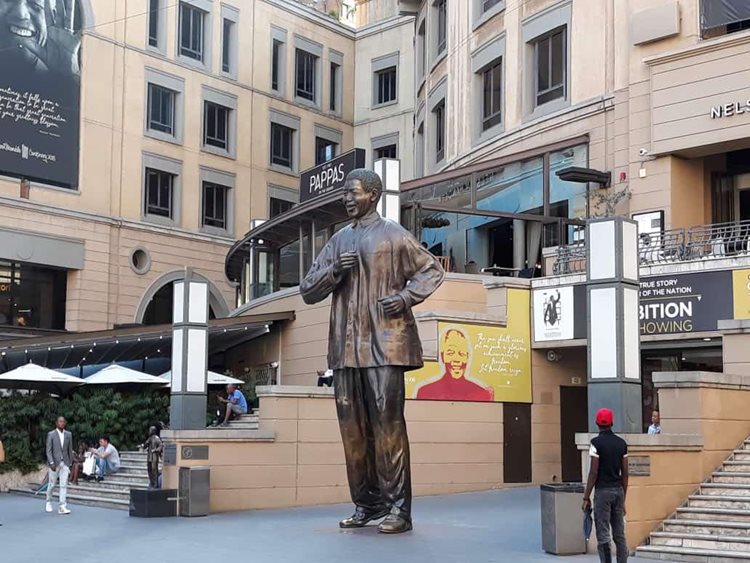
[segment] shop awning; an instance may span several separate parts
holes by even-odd
[[[269,220],[248,232],[244,237],[234,244],[228,253],[225,262],[225,272],[228,279],[237,281],[241,279],[243,265],[249,254],[251,242],[270,249],[282,248],[300,238],[300,227],[314,224],[316,229],[322,230],[330,226],[347,220],[347,214],[342,202],[343,190],[340,189],[297,205],[288,211]]]
[[[62,369],[129,361],[147,358],[171,358],[172,325],[153,325],[83,333],[69,333],[0,342],[0,374],[31,362],[50,369]],[[209,355],[223,352],[268,333],[273,323],[294,319],[294,312],[285,312],[209,320]]]

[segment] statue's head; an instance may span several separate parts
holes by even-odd
[[[343,202],[350,218],[354,219],[361,218],[376,209],[379,200],[382,193],[382,183],[379,176],[375,172],[364,169],[355,169],[347,175],[345,184]]]
[[[149,436],[155,435],[157,432],[157,427],[155,426],[150,426],[149,429]]]

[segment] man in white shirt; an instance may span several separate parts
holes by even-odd
[[[64,417],[60,416],[56,420],[56,428],[48,433],[46,439],[46,452],[49,474],[49,480],[46,495],[46,512],[50,513],[53,511],[52,504],[53,491],[59,476],[60,489],[58,514],[71,514],[67,506],[67,487],[70,470],[73,460],[72,435],[69,431],[65,430],[67,422]]]
[[[92,452],[96,458],[97,470],[96,481],[103,481],[104,474],[113,474],[120,470],[120,462],[119,453],[115,447],[110,443],[110,439],[108,435],[103,435],[99,441],[100,447]]]

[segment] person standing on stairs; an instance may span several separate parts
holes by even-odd
[[[583,502],[584,513],[591,508],[591,492],[595,488],[594,518],[599,554],[601,563],[612,563],[610,540],[613,537],[616,548],[616,563],[626,563],[629,555],[625,533],[625,503],[628,484],[628,454],[626,442],[612,431],[614,416],[611,410],[603,408],[596,413],[596,423],[600,431],[599,435],[592,439],[589,452],[590,458],[590,469]]]
[[[71,512],[67,507],[67,489],[69,476],[73,461],[72,432],[65,430],[67,422],[63,416],[58,416],[56,420],[56,428],[48,433],[46,439],[46,453],[49,475],[49,480],[46,495],[46,512],[53,512],[52,503],[53,491],[59,476],[59,506],[58,513],[65,515]]]

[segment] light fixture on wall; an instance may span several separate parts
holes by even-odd
[[[557,362],[561,361],[563,356],[562,355],[558,350],[549,350],[546,356],[548,361],[551,362]]]
[[[611,173],[609,172],[596,170],[591,168],[575,167],[566,167],[556,172],[556,174],[561,180],[573,182],[586,183],[596,183],[603,187],[609,187],[611,183]]]

